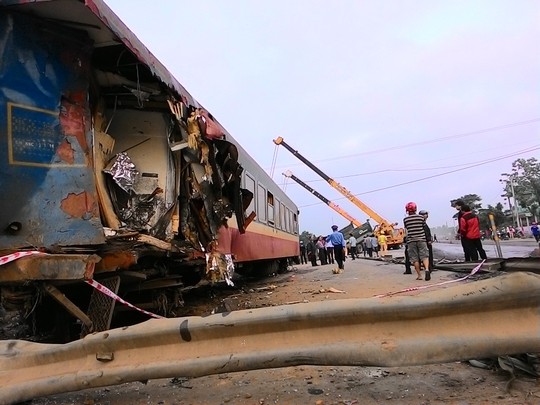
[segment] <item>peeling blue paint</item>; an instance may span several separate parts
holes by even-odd
[[[89,125],[87,65],[89,58],[89,44],[84,35],[75,30],[67,35],[65,28],[54,30],[46,29],[48,24],[34,20],[30,17],[2,12],[0,16],[0,169],[0,188],[4,196],[0,199],[0,249],[12,249],[29,246],[48,247],[55,245],[92,244],[103,243],[104,237],[97,207],[89,213],[78,218],[72,217],[61,209],[62,202],[70,193],[77,194],[85,192],[95,196],[95,187],[91,161],[92,134]],[[84,95],[68,102],[77,106],[78,111],[82,111],[81,124],[83,128],[79,135],[67,133],[60,118],[63,102],[72,94]],[[14,235],[2,231],[12,222],[20,222],[23,228]],[[61,145],[65,145],[64,150],[68,152],[70,160],[58,153]]]

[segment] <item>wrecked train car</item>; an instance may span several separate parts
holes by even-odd
[[[231,282],[232,270],[275,271],[290,258],[298,255],[298,208],[206,109],[189,94],[101,0],[0,0],[0,181],[4,195],[0,203],[0,337],[52,341],[68,341],[92,332],[145,320],[150,316],[174,316],[183,304],[182,290],[205,280]],[[123,300],[133,306],[114,305]]]

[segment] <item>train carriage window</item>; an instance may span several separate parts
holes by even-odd
[[[286,216],[285,218],[286,212],[285,205],[282,203],[280,203],[280,220],[281,228],[282,230],[286,230]]]
[[[252,176],[246,172],[245,175],[245,181],[244,188],[251,192],[253,194],[253,198],[250,203],[250,204],[246,210],[246,215],[248,215],[252,212],[256,210],[255,208],[255,202],[258,196],[256,194],[255,186],[255,182],[254,178],[250,177]]]
[[[274,224],[274,197],[272,193],[268,191],[267,196],[267,201],[266,199],[267,206],[263,208],[268,212],[268,221],[270,224]]]
[[[290,233],[294,233],[293,217],[293,213],[288,208],[288,224],[289,226],[288,230]]]
[[[294,234],[298,234],[298,223],[297,214],[293,214],[293,222],[294,230]]]
[[[277,229],[281,229],[281,225],[280,206],[280,202],[276,197],[275,202],[275,228]]]
[[[276,199],[276,206],[275,204],[276,210],[275,212],[276,216],[276,229],[281,229],[281,217],[279,213],[279,209],[281,205],[281,204],[277,198]]]
[[[286,228],[286,232],[290,233],[291,231],[290,211],[290,209],[288,208],[286,208],[285,217]]]
[[[267,206],[266,208],[267,200],[267,196],[266,189],[259,184],[258,186],[257,193],[257,217],[260,222],[266,223],[267,217]],[[273,222],[273,218],[268,220]]]

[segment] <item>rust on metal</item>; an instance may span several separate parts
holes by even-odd
[[[74,164],[75,159],[74,156],[75,153],[72,146],[71,147],[71,143],[66,140],[64,140],[58,147],[56,151],[57,154],[60,159],[64,162],[68,164]]]
[[[90,193],[86,192],[82,192],[78,194],[73,193],[69,193],[66,198],[62,200],[61,207],[64,212],[72,217],[77,218],[81,218],[88,219],[97,215],[98,215],[98,206],[96,201],[94,197]]]
[[[33,256],[22,258],[2,266],[2,271],[0,271],[0,284],[24,280],[80,280],[92,278],[94,266],[101,259],[96,255],[78,255],[80,254],[66,255],[49,254],[42,256]]]

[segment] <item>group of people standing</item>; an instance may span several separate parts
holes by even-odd
[[[413,265],[417,275],[417,280],[421,280],[421,266],[425,271],[425,280],[430,280],[432,272],[434,268],[432,244],[434,240],[432,237],[430,229],[426,222],[429,215],[427,211],[422,210],[417,213],[417,205],[413,202],[408,202],[405,207],[407,213],[407,217],[403,221],[406,231],[406,239],[405,262],[406,269],[405,274],[412,274],[411,269],[411,262]],[[482,245],[479,219],[477,215],[472,211],[470,207],[461,200],[456,200],[454,206],[458,211],[458,231],[463,249],[465,261],[476,261],[480,259],[487,259],[487,255]]]
[[[363,251],[364,258],[367,256],[372,257],[380,257],[381,253],[383,255],[387,253],[388,247],[388,237],[384,234],[380,233],[377,237],[373,234],[367,236],[363,239],[361,244]]]
[[[307,244],[300,240],[300,264],[307,264],[309,260],[313,266],[317,266],[317,260],[319,260],[321,265],[338,263],[338,268],[343,269],[343,265],[338,262],[336,250],[342,250],[342,262],[345,262],[348,253],[353,261],[363,253],[363,257],[380,257],[380,251],[383,255],[387,250],[387,235],[382,235],[376,236],[373,234],[368,235],[360,241],[350,232],[348,239],[345,239],[342,233],[338,231],[337,225],[333,225],[332,228],[333,233],[327,236],[312,237]],[[341,245],[343,249],[335,249]],[[341,235],[340,238],[337,234]]]
[[[319,259],[322,265],[337,263],[339,269],[343,270],[344,266],[346,246],[346,242],[342,233],[338,231],[338,225],[333,225],[331,234],[325,237],[321,236],[317,237],[313,236],[305,246],[303,242],[300,242],[300,259],[302,264],[307,263],[308,259],[311,262],[312,266],[317,266],[317,258]]]
[[[376,237],[373,233],[364,237],[358,244],[357,240],[352,233],[351,233],[349,238],[347,242],[348,251],[351,256],[352,260],[355,260],[362,252],[364,257],[368,256],[371,257],[380,257],[379,252],[383,253],[387,251],[387,236],[383,234]]]
[[[347,241],[338,229],[337,225],[333,225],[331,234],[325,237],[312,237],[306,246],[300,241],[300,259],[302,264],[307,264],[308,260],[316,267],[318,257],[322,265],[338,263],[338,269],[343,269],[348,246],[353,261],[359,255],[358,246],[362,249],[364,256],[379,256],[379,248],[381,252],[386,251],[386,235],[376,237],[372,234],[365,237],[359,244],[351,232]],[[407,216],[402,220],[406,231],[405,246],[405,274],[412,274],[411,264],[414,267],[418,280],[422,280],[422,266],[425,273],[424,280],[429,281],[434,267],[434,262],[432,244],[434,240],[427,222],[429,213],[423,209],[417,213],[417,205],[413,202],[408,202],[405,207]],[[461,200],[457,200],[454,205],[458,212],[459,233],[466,261],[475,261],[488,258],[482,245],[479,220],[477,215]],[[540,232],[536,225],[535,230],[538,234],[536,238],[540,239]]]
[[[457,220],[458,218],[458,231],[464,253],[465,261],[476,261],[479,259],[487,259],[487,255],[482,245],[479,219],[477,215],[472,211],[470,207],[461,200],[454,201],[454,206],[458,211]]]

